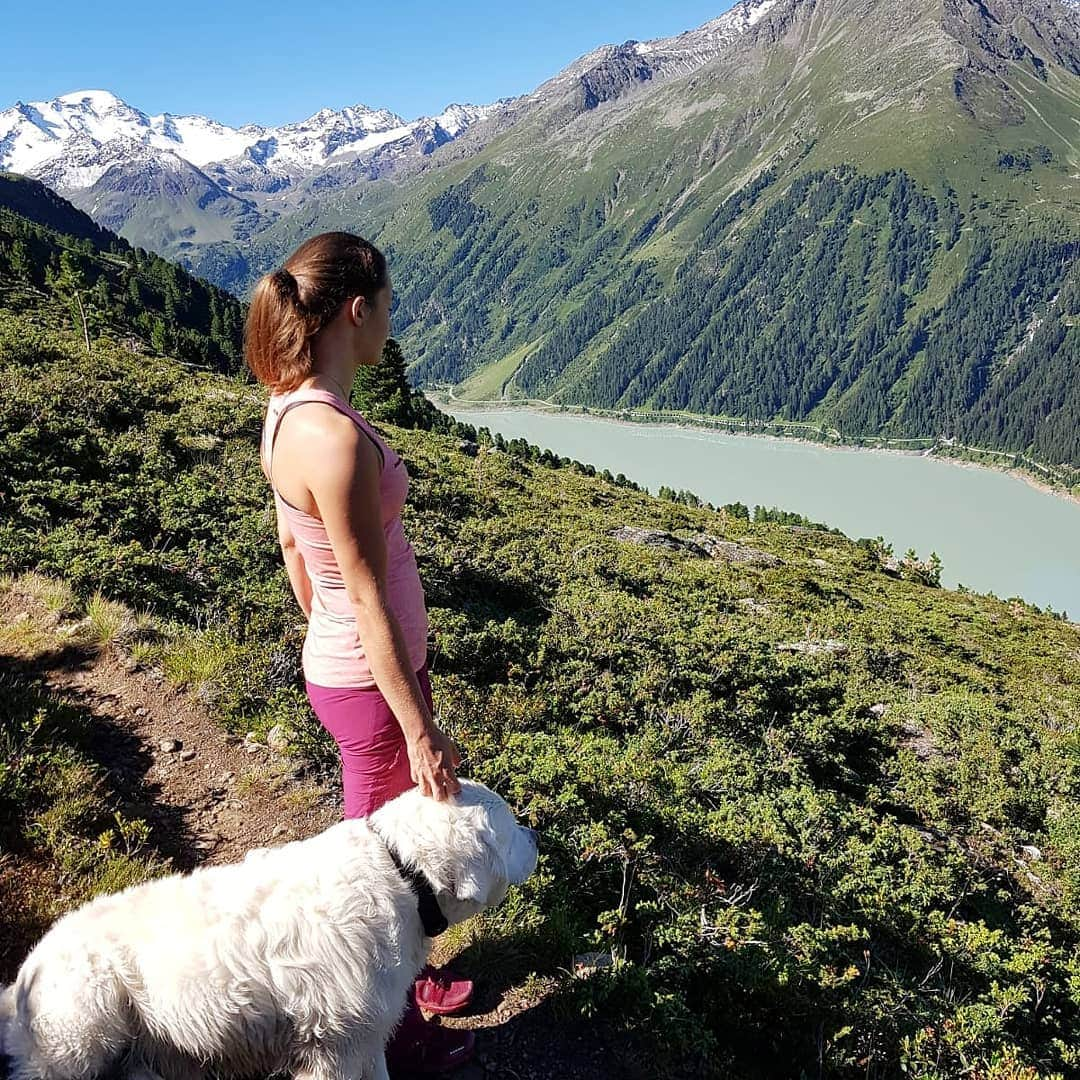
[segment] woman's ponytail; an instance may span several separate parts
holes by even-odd
[[[286,262],[283,267],[263,276],[254,288],[245,329],[245,355],[248,366],[259,381],[278,393],[291,391],[312,373],[312,343],[315,336],[330,322],[345,299],[362,294],[369,303],[388,282],[385,259],[381,252],[367,241],[348,233],[325,233],[306,241]]]

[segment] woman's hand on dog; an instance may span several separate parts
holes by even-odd
[[[431,723],[417,739],[407,742],[411,775],[423,795],[442,801],[459,793],[460,789],[455,770],[460,763],[460,756],[452,741],[435,725]]]

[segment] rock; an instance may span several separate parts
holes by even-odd
[[[260,753],[264,748],[259,743],[245,743],[243,749],[250,754]]]
[[[207,681],[199,684],[195,691],[196,698],[205,706],[212,706],[216,703],[220,696],[220,688],[216,686],[213,682]]]
[[[909,719],[903,721],[900,727],[902,745],[913,752],[918,760],[927,761],[937,754],[936,740],[932,732],[916,721]]]
[[[141,706],[137,706],[133,711],[135,716],[141,717],[147,715],[147,709]]]
[[[285,835],[288,831],[288,827],[283,824],[278,824],[272,829],[271,836],[276,838]]]
[[[208,851],[213,849],[216,845],[216,841],[198,840],[193,845],[196,850],[201,851]]]
[[[31,619],[29,612],[21,612],[13,618],[12,625],[22,625],[28,623]]]
[[[197,755],[197,751],[193,749],[185,749],[180,751],[179,755],[179,759],[186,762],[194,759]]]
[[[663,530],[624,525],[609,533],[614,539],[643,546],[675,551],[684,551],[702,558],[709,558],[730,563],[762,567],[773,567],[783,565],[783,560],[772,554],[744,545],[703,533],[697,533],[688,538],[682,538]]]
[[[785,643],[781,643],[776,646],[776,651],[813,655],[823,654],[836,655],[845,655],[849,650],[849,646],[846,642],[834,639],[827,639],[818,641],[804,641]]]
[[[174,753],[182,750],[182,741],[175,739],[164,739],[159,742],[159,748],[162,752],[169,753]]]
[[[1042,859],[1042,852],[1040,848],[1034,845],[1023,845],[1020,850],[1023,856],[1030,861],[1038,861]]]
[[[233,781],[235,777],[235,773],[231,770],[227,770],[220,775],[216,780],[216,784],[223,787]]]
[[[458,450],[463,453],[471,457],[475,457],[479,450],[478,444],[470,440],[460,440],[458,443]]]
[[[870,706],[869,709],[870,714],[879,718],[885,715],[888,710],[888,706],[883,703],[877,703]]]
[[[289,749],[290,743],[287,730],[283,724],[276,724],[267,732],[267,744],[271,750],[280,753],[284,753]]]
[[[243,802],[239,800],[230,800],[225,804],[228,809],[236,811],[243,809]]]
[[[776,556],[752,547],[731,541],[724,540],[709,534],[699,533],[690,538],[689,543],[714,559],[731,563],[769,568],[784,565],[783,560]]]
[[[767,604],[750,597],[743,597],[738,600],[739,605],[754,614],[767,614],[771,613],[771,607]]]
[[[674,535],[662,530],[623,525],[616,529],[610,534],[613,538],[621,541],[645,546],[670,550],[680,550],[685,548],[685,543]]]

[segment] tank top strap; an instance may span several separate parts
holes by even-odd
[[[386,465],[387,447],[365,418],[349,404],[332,392],[315,388],[305,388],[282,395],[281,405],[268,416],[268,421],[265,426],[262,450],[266,472],[273,487],[272,472],[272,456],[280,422],[287,413],[297,406],[313,402],[326,404],[347,416],[374,445],[379,455],[381,470]],[[273,397],[270,405],[273,411]]]

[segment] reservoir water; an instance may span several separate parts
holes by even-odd
[[[715,505],[736,502],[791,510],[838,528],[852,538],[883,536],[899,554],[913,547],[923,558],[935,550],[944,562],[943,582],[1005,597],[1017,596],[1080,620],[1080,503],[1039,490],[1011,474],[914,455],[821,447],[792,440],[737,435],[664,425],[632,424],[585,416],[517,408],[488,409],[456,406],[439,405],[461,421],[513,438],[519,437],[555,453],[619,473],[655,493],[662,486],[689,490]]]

